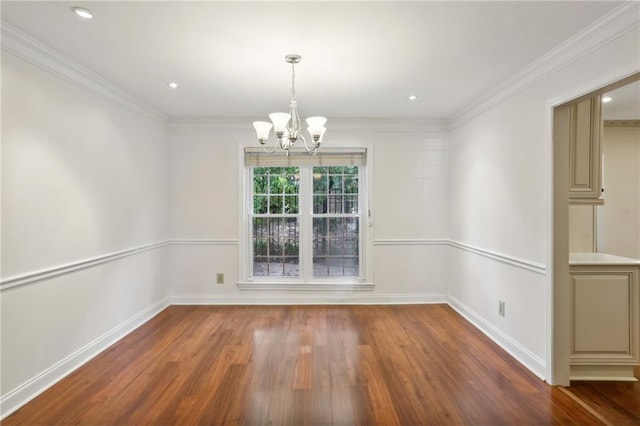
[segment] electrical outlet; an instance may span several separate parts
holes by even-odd
[[[504,317],[505,315],[505,302],[503,301],[499,301],[499,307],[498,311],[499,315]]]
[[[219,284],[223,284],[224,282],[224,273],[217,273],[216,276],[216,283]]]

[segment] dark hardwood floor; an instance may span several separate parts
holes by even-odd
[[[616,426],[621,425],[640,425],[640,381],[636,382],[605,382],[583,381],[573,381],[567,390],[577,397],[601,415],[607,424]],[[636,367],[634,371],[636,378],[640,379],[640,367]]]
[[[405,425],[460,424],[487,425],[599,424],[634,419],[640,425],[638,385],[599,388],[604,396],[594,406],[598,413],[588,410],[574,397],[539,380],[447,305],[406,305],[398,306],[172,306],[4,420],[5,425],[67,424],[102,425],[156,424],[337,425]],[[599,403],[611,405],[611,398],[618,399],[626,417],[614,417],[617,407],[599,407]],[[575,385],[576,397],[593,391]]]

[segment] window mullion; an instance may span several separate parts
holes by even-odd
[[[301,167],[300,196],[299,204],[300,214],[300,237],[301,275],[304,282],[310,282],[313,274],[312,253],[312,220],[311,216],[312,206],[312,196],[313,188],[312,171],[311,167]]]
[[[364,262],[365,251],[364,244],[365,221],[363,218],[368,215],[369,206],[366,204],[367,200],[365,196],[365,189],[366,185],[362,184],[365,182],[365,167],[359,167],[358,174],[358,232],[358,256],[360,260],[358,276],[361,280],[365,275]]]

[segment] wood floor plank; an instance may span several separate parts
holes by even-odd
[[[405,305],[401,306],[171,306],[7,418],[2,425],[100,424],[105,425],[197,425],[208,424],[241,425],[330,425],[531,424],[603,424],[572,397],[542,382],[447,305]],[[576,394],[591,402],[612,424],[640,424],[640,386],[633,384],[612,386],[589,384],[575,386]]]

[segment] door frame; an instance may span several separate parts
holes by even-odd
[[[636,81],[640,80],[640,71],[635,68],[632,72],[624,71],[606,77],[585,88],[579,89],[570,94],[551,100],[547,104],[547,108],[551,146],[548,152],[549,157],[547,162],[550,166],[549,181],[550,194],[547,213],[550,218],[547,229],[550,235],[547,256],[549,287],[548,302],[548,354],[547,380],[551,385],[569,386],[570,382],[569,366],[570,346],[570,316],[569,241],[569,204],[568,200],[569,178],[569,143],[567,130],[564,126],[569,123],[559,108],[578,103],[588,98],[608,92]]]

